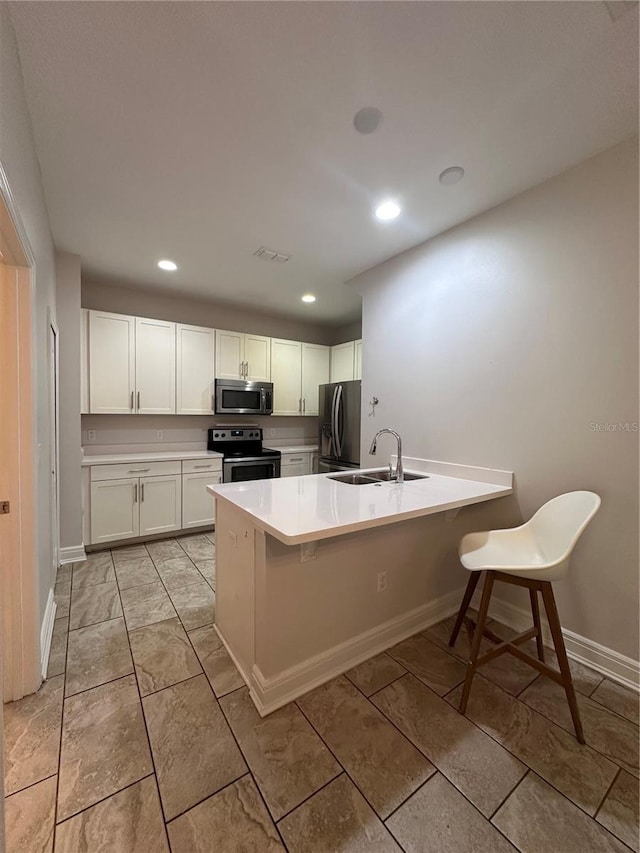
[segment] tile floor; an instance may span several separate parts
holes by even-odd
[[[451,619],[403,642],[262,720],[214,630],[215,544],[211,533],[93,553],[86,562],[60,569],[56,590],[58,608],[47,680],[38,694],[5,707],[5,803],[9,850],[24,853],[97,853],[230,852],[351,853],[457,853],[638,851],[638,696],[579,664],[572,664],[588,746],[577,745],[562,690],[515,659],[504,657],[489,664],[475,680],[466,718],[456,712],[469,640],[463,634],[453,650],[447,648]],[[492,622],[495,633],[509,630]]]

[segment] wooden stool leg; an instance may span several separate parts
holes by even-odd
[[[534,625],[538,632],[536,639],[538,657],[540,661],[544,662],[544,649],[540,617],[539,604],[537,595],[538,591],[537,587],[531,587],[529,592]]]
[[[578,742],[585,745],[585,742],[576,695],[574,689],[559,618],[551,583],[549,581],[541,583],[541,590],[561,674]]]
[[[470,657],[467,667],[466,676],[459,709],[463,715],[466,711],[472,681],[476,668],[476,664],[485,627],[491,594],[494,581],[494,571],[487,571],[478,615],[478,619],[473,636]]]
[[[479,580],[481,572],[475,571],[471,572],[463,598],[449,642],[449,646],[453,647],[456,641],[464,619]]]

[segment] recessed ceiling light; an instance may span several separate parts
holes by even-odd
[[[364,107],[357,112],[354,117],[353,122],[355,129],[360,133],[366,135],[373,133],[378,128],[382,121],[383,116],[381,111],[374,107]]]
[[[306,294],[301,297],[301,298],[303,302],[308,303],[312,303],[316,301],[316,297],[312,294]]]
[[[465,173],[463,168],[459,166],[452,166],[442,171],[439,176],[440,183],[447,186],[456,184],[463,178]]]
[[[177,264],[170,260],[165,260],[158,261],[158,267],[166,271],[177,271]]]
[[[397,203],[391,200],[386,200],[379,205],[375,210],[376,217],[381,220],[386,221],[395,219],[400,213],[401,209]]]

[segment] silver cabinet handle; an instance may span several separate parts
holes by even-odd
[[[144,502],[144,483],[141,483],[141,502]]]
[[[197,465],[192,466],[195,468],[193,469],[207,469],[212,467],[212,463],[209,464]]]
[[[131,469],[130,468],[129,473],[145,473],[150,471],[150,468],[144,468],[142,469]]]
[[[137,503],[138,501],[138,483],[134,484],[134,503]]]
[[[245,378],[248,378],[249,370],[249,361],[245,362]]]
[[[302,411],[302,401],[300,397],[298,403],[298,412],[301,413]]]
[[[303,402],[302,400],[303,406],[303,413],[307,412],[306,411],[306,398],[303,398]]]
[[[131,394],[131,396],[130,407],[132,411],[134,408],[134,392],[132,389]]]
[[[137,407],[138,411],[140,409],[141,397],[141,393],[139,390],[137,393]]]
[[[292,458],[287,461],[290,463],[297,462],[301,462],[303,461],[303,457],[295,457],[297,458]]]

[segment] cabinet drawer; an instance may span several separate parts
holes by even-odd
[[[181,475],[181,461],[164,461],[160,462],[150,462],[106,464],[91,466],[91,482],[115,479],[124,479],[132,477],[143,477],[173,475]]]
[[[212,459],[208,459],[193,460],[183,460],[182,465],[182,474],[193,473],[220,472],[222,471],[222,458]]]

